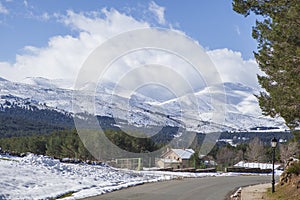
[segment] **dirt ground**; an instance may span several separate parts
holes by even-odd
[[[241,200],[252,200],[265,199],[264,196],[267,189],[271,187],[271,184],[269,183],[265,184],[262,184],[246,187],[242,189],[241,194]]]

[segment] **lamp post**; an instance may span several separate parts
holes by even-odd
[[[275,151],[277,144],[277,140],[274,136],[273,139],[271,141],[271,146],[273,151],[272,156],[272,170],[273,168],[272,173],[272,193],[276,192],[275,191],[275,181],[274,172],[275,156]]]

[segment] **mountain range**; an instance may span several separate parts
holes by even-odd
[[[258,94],[258,90],[239,83],[233,83],[227,82],[222,85],[224,89],[225,98],[218,98],[214,99],[215,104],[224,105],[225,110],[223,123],[214,121],[214,107],[212,101],[212,97],[219,97],[213,92],[219,92],[214,88],[220,86],[207,86],[194,93],[162,101],[158,101],[154,99],[137,92],[135,92],[128,98],[114,92],[115,87],[120,87],[113,83],[106,81],[97,86],[96,91],[91,93],[89,97],[95,99],[94,109],[90,110],[81,105],[85,103],[81,101],[77,100],[76,92],[72,89],[72,84],[64,80],[50,80],[43,78],[27,78],[21,83],[13,82],[0,78],[0,113],[4,114],[16,108],[23,110],[39,110],[41,115],[45,115],[45,113],[50,111],[55,113],[55,118],[62,120],[68,120],[67,124],[71,125],[70,119],[75,116],[79,116],[77,112],[87,113],[98,116],[114,118],[116,122],[115,126],[126,126],[147,128],[148,127],[158,127],[167,126],[184,128],[189,131],[206,133],[220,131],[231,131],[270,130],[276,130],[281,131],[287,129],[282,118],[272,118],[263,116],[259,107],[258,103],[254,94]],[[65,124],[60,121],[55,123],[61,125]],[[18,113],[22,116],[22,111]],[[60,117],[65,115],[65,119]],[[48,124],[53,124],[50,120]]]

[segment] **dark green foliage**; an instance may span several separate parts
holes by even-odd
[[[47,138],[46,149],[46,153],[47,155],[59,158],[74,158],[84,160],[93,158],[89,152],[87,151],[79,137],[76,131],[77,130],[66,130],[62,131],[58,131],[54,132]]]
[[[46,137],[44,136],[25,136],[23,137],[18,137],[4,138],[0,138],[0,146],[4,151],[8,151],[16,153],[21,153],[32,152],[32,153],[45,155],[46,151]]]
[[[24,109],[17,106],[4,109],[0,109],[0,138],[3,137],[26,136],[40,134],[48,134],[56,130],[62,130],[68,128],[74,128],[73,118],[63,113],[58,112],[54,110],[41,110],[32,108],[32,110]]]
[[[170,143],[174,138],[174,134],[175,135],[178,133],[179,129],[178,127],[164,126],[159,132],[151,137],[152,140],[156,142],[155,143],[163,145],[163,146]]]
[[[54,130],[61,130],[65,128],[63,127],[54,125],[46,123],[36,121],[32,121],[22,117],[12,117],[8,115],[4,115],[4,114],[0,112],[0,137],[7,137],[22,136],[26,136],[38,134],[45,134],[50,133]]]
[[[39,136],[36,135],[32,136],[15,137],[7,138],[0,138],[0,146],[3,151],[7,151],[17,153],[24,153],[29,152],[42,155],[48,155],[57,158],[64,158],[64,157],[81,159],[82,160],[91,159],[93,158],[89,152],[87,151],[79,137],[76,132],[76,130],[66,130],[62,131],[56,131],[49,135]]]
[[[293,141],[297,142],[298,144],[298,149],[300,149],[300,130],[294,130],[293,133],[294,137]],[[298,159],[300,159],[300,153],[298,153]]]
[[[74,158],[82,160],[93,159],[93,157],[84,146],[83,142],[78,135],[75,129],[71,130],[66,130],[56,131],[48,135],[40,136],[36,135],[32,136],[15,137],[7,138],[0,138],[0,146],[4,151],[8,151],[18,153],[22,153],[31,152],[36,154],[40,154],[47,155],[57,158]],[[157,147],[153,141],[149,138],[145,138],[133,137],[119,130],[105,130],[106,137],[112,141],[116,145],[121,148],[130,152],[140,153],[141,152],[153,151],[157,149]],[[90,130],[90,134],[93,135],[95,131]]]
[[[150,152],[154,151],[158,149],[156,145],[152,139],[151,138],[147,138],[137,137],[138,134],[134,134],[135,136],[128,135],[128,134],[120,130],[105,130],[105,134],[107,138],[111,141],[117,146],[127,151],[132,152],[138,153],[145,152]]]
[[[118,126],[114,126],[117,124],[114,118],[105,116],[97,116],[97,118],[102,130],[104,130],[106,135],[110,133],[112,131],[116,131],[117,135],[107,137],[110,139],[113,138],[114,142],[115,141],[118,145],[119,143],[118,135],[122,133],[124,140],[131,141],[136,141],[137,138],[131,137],[130,135],[126,135]],[[148,143],[152,141],[156,144],[157,148],[159,146],[164,146],[169,143],[174,139],[174,135],[178,134],[179,129],[178,127],[164,126],[158,133],[152,136],[148,139],[147,140],[141,139],[139,139],[139,143],[144,142]],[[136,131],[134,126],[130,126],[129,129],[131,133],[136,133],[143,132],[143,130],[137,129]],[[120,121],[124,122],[125,125],[129,122],[118,119]],[[146,149],[142,149],[142,151],[146,150],[147,151],[152,151],[151,148],[147,150]],[[120,148],[124,149],[124,145],[122,144],[121,144]],[[156,126],[152,128],[155,130]],[[131,152],[136,152],[136,150],[135,150]],[[127,149],[125,148],[125,150],[129,150]],[[147,128],[150,129],[151,131],[151,128]],[[142,134],[145,135],[147,134]]]
[[[265,158],[266,158],[265,162],[270,162],[268,163],[272,162],[273,156],[273,148],[270,146],[265,146]],[[279,144],[275,149],[275,162],[280,162],[281,160]]]
[[[198,168],[203,168],[205,167],[201,166],[201,161],[199,157],[198,151],[194,151],[196,152],[192,155],[190,159],[190,163],[189,163],[191,167],[193,167],[197,169]]]
[[[293,138],[294,138],[294,133],[293,135],[290,131],[282,132],[270,132],[272,131],[264,132],[265,133],[252,131],[250,132],[237,132],[233,133],[229,132],[222,132],[220,138],[221,139],[234,139],[232,140],[236,143],[247,143],[256,137],[258,137],[264,144],[269,145],[271,141],[271,140],[274,136],[278,139],[289,140]],[[242,138],[249,138],[249,140],[243,141]]]
[[[263,20],[256,22],[256,25],[253,29],[253,38],[257,40],[258,44],[258,51],[255,56],[261,70],[266,73],[266,76],[259,76],[258,79],[262,87],[266,89],[266,92],[261,92],[258,97],[260,105],[264,114],[269,115],[273,117],[278,115],[284,118],[288,126],[292,129],[300,125],[300,38],[300,5],[299,0],[263,0],[259,1],[247,0],[233,0],[233,9],[238,13],[247,16],[252,12],[257,15],[262,16]]]
[[[287,168],[287,172],[292,174],[296,174],[297,176],[300,175],[300,162],[299,161],[294,163],[292,164],[294,165],[292,165]]]
[[[6,116],[9,116],[13,118],[22,118],[20,117],[21,115],[23,119],[27,119],[28,121],[45,123],[50,124],[54,124],[58,126],[67,127],[72,127],[74,126],[73,122],[73,118],[67,113],[58,112],[58,111],[51,109],[39,109],[36,107],[31,105],[29,109],[25,109],[16,105],[12,105],[11,107],[3,109],[5,110],[4,111],[0,112]],[[2,106],[1,104],[0,107]]]
[[[294,130],[293,133],[294,136],[293,141],[300,143],[300,130]]]

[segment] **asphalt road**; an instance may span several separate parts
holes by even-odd
[[[216,177],[194,178],[188,178],[181,180],[175,180],[155,183],[151,183],[129,188],[98,196],[85,199],[88,200],[223,200],[228,193],[238,187],[262,183],[269,183],[272,177],[268,176],[237,176],[235,177]]]

